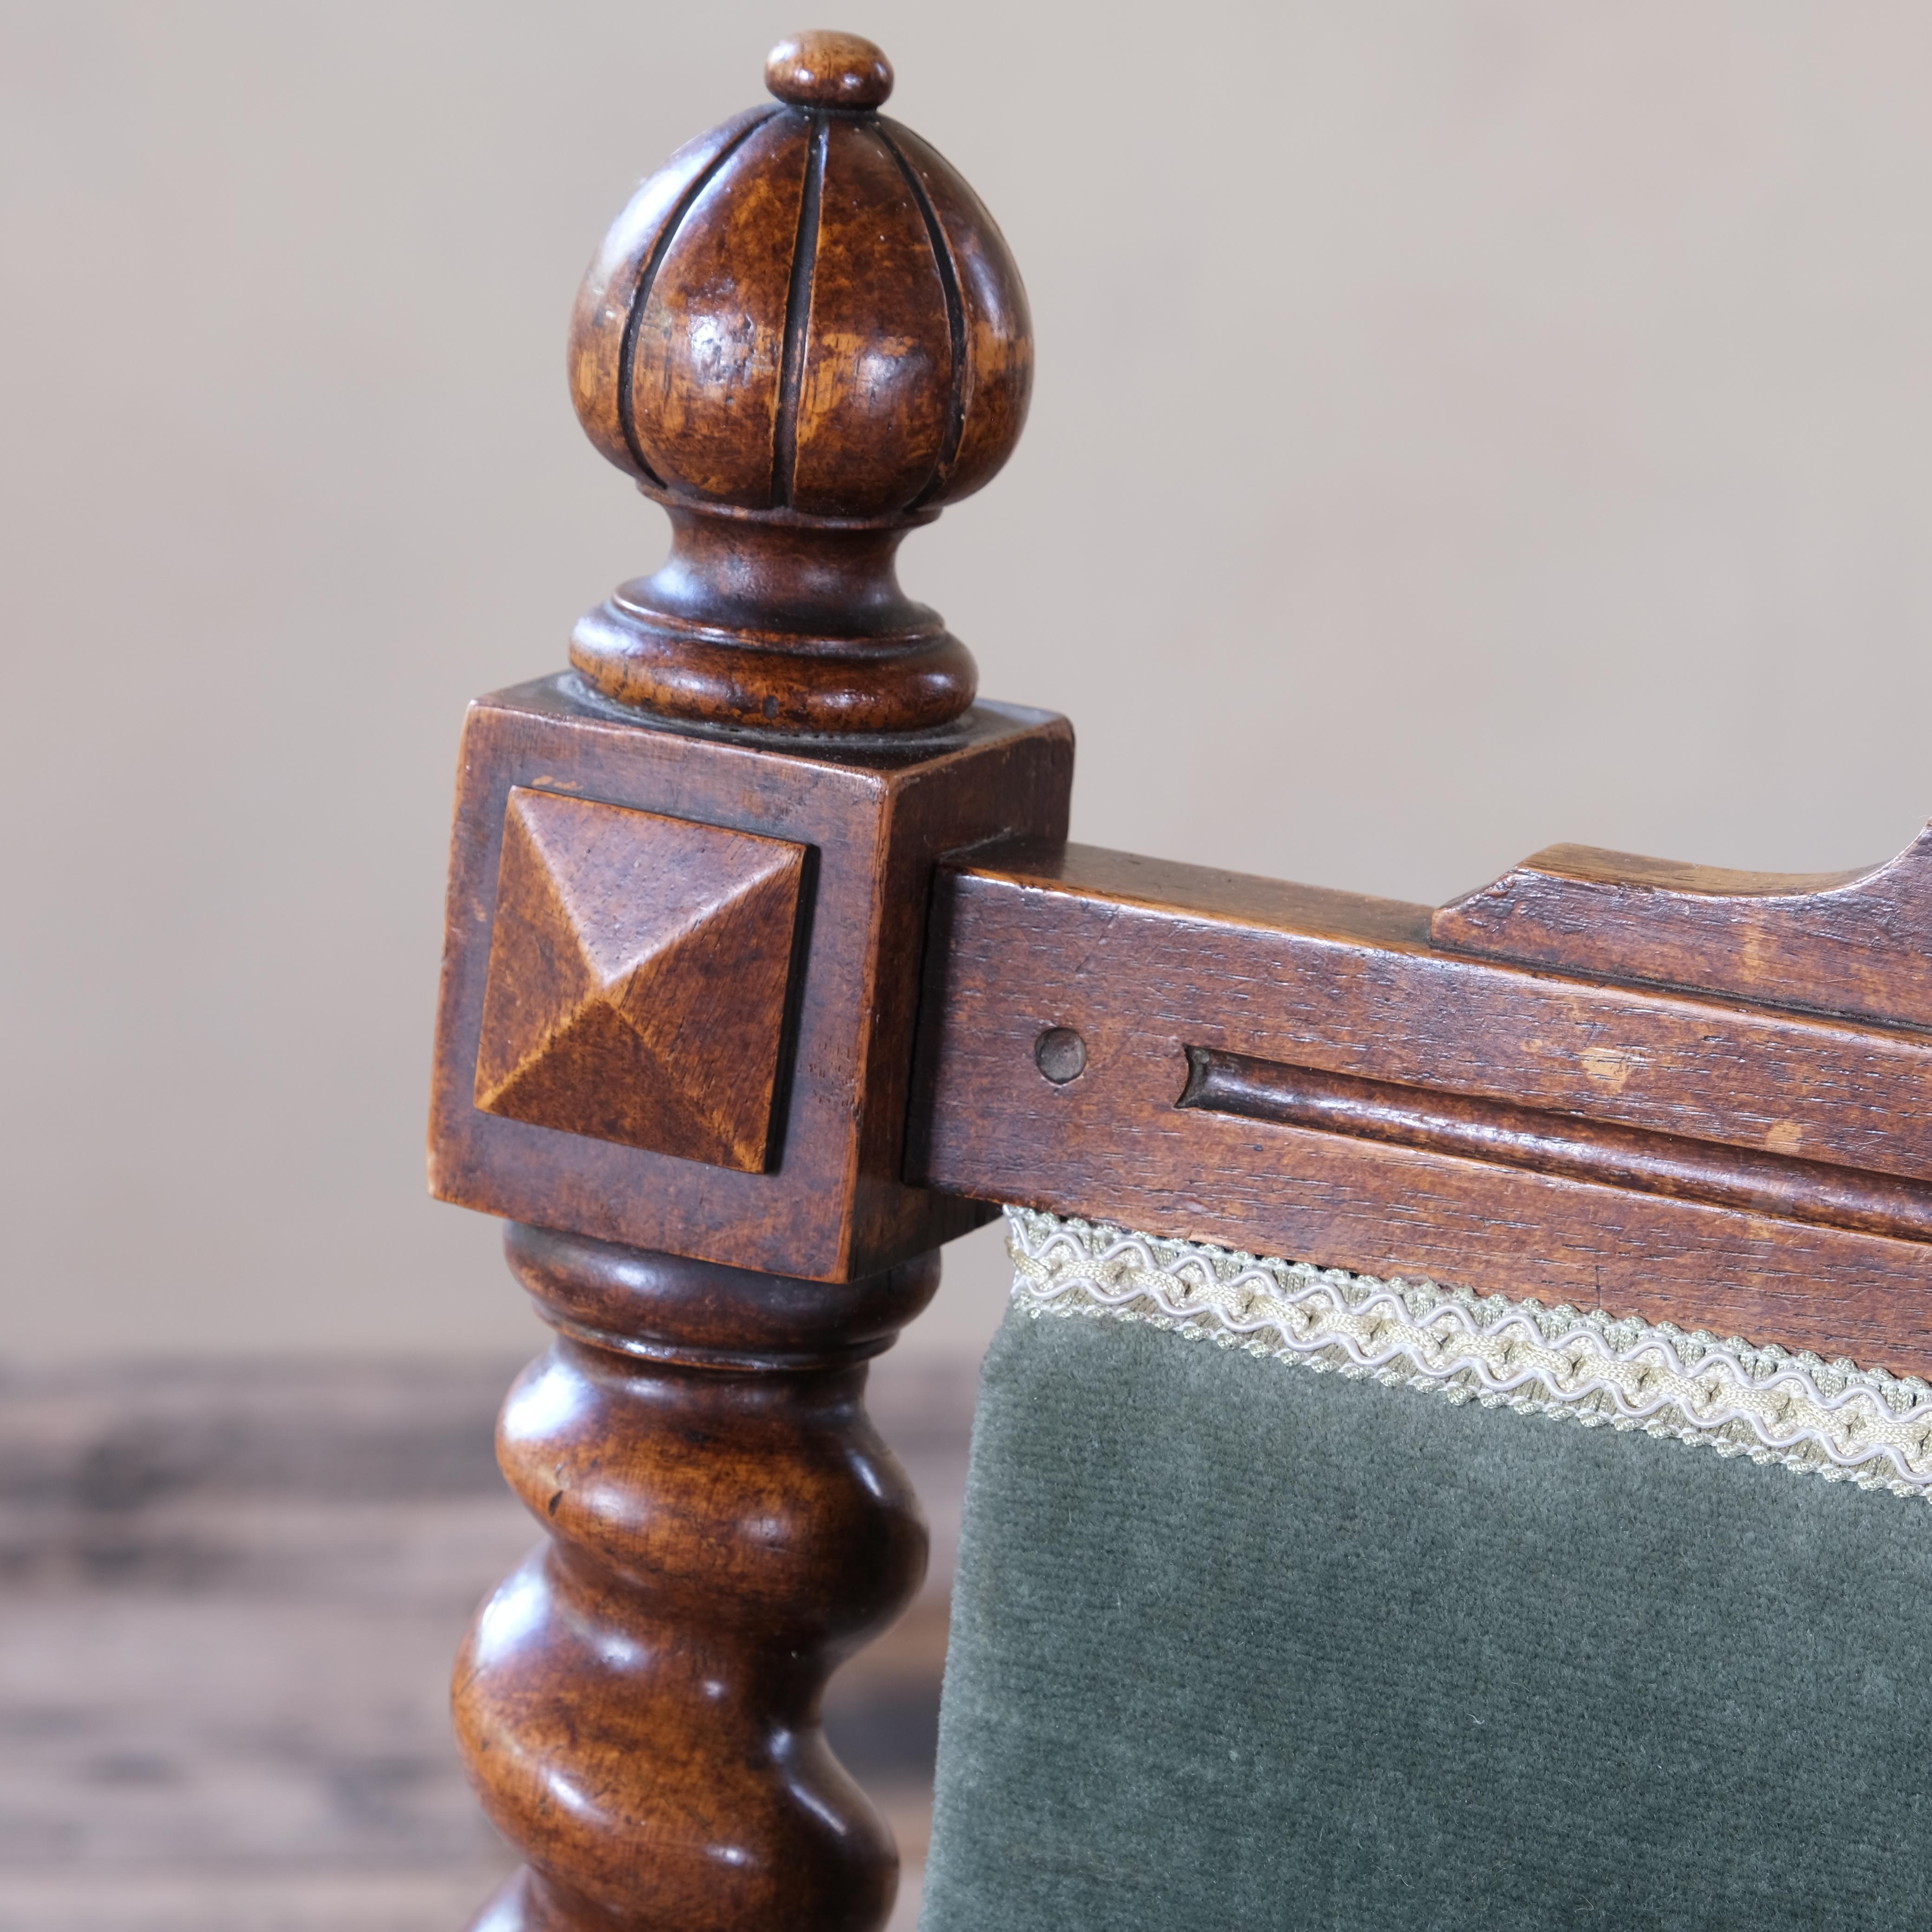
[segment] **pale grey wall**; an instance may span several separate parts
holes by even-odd
[[[1003,221],[1032,289],[1040,349],[1033,426],[1007,476],[908,546],[904,574],[976,650],[988,692],[1068,710],[1082,734],[1077,831],[1108,843],[1428,900],[1451,895],[1556,836],[1742,865],[1836,867],[1888,854],[1932,811],[1931,551],[1932,14],[1918,0],[1359,0],[921,5],[852,0],[836,20],[884,41],[902,75],[894,108],[960,164]],[[452,754],[465,697],[558,664],[574,614],[658,554],[662,523],[583,442],[565,398],[561,336],[577,274],[632,182],[687,136],[758,97],[761,57],[794,8],[640,4],[20,4],[0,9],[6,734],[5,1352],[514,1346],[531,1332],[484,1222],[422,1198],[420,1145]],[[984,1240],[955,1314],[981,1321],[994,1274]]]

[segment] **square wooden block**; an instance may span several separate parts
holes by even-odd
[[[565,674],[478,700],[466,722],[456,815],[430,1135],[430,1187],[440,1198],[512,1218],[742,1267],[836,1281],[888,1267],[978,1226],[990,1208],[907,1185],[904,1178],[908,1083],[934,864],[941,854],[1010,835],[1064,838],[1072,768],[1071,730],[1054,715],[983,704],[946,730],[881,741],[752,739],[661,728],[625,718]]]

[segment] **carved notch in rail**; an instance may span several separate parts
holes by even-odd
[[[1932,1030],[1932,825],[1901,854],[1876,868],[1825,876],[1727,872],[1566,844],[1545,848],[1496,881],[1434,912],[1430,932],[1436,946],[1515,963],[1633,982],[1659,983]]]
[[[1185,1048],[1190,1072],[1177,1106],[1472,1160],[1764,1216],[1922,1242],[1932,1242],[1932,1186],[1886,1174],[1607,1124],[1431,1088],[1354,1077],[1190,1046]]]

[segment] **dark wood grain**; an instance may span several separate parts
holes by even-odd
[[[642,303],[648,298],[668,242],[724,160],[777,111],[768,103],[745,112],[685,145],[638,189],[604,237],[580,286],[568,333],[568,371],[572,399],[584,431],[606,459],[643,480],[660,481],[639,446],[628,391]]]
[[[534,1124],[755,1173],[767,1167],[808,857],[802,845],[519,787],[508,801],[477,1062],[475,1102],[482,1110]]]
[[[878,108],[890,95],[896,79],[891,64],[878,45],[859,36],[835,31],[816,30],[790,36],[772,48],[766,63],[766,82],[770,92],[792,106],[858,110]]]
[[[766,78],[776,98],[693,142],[638,191],[591,264],[571,326],[572,394],[592,442],[670,514],[670,556],[583,618],[570,645],[574,670],[482,700],[466,728],[453,842],[430,1132],[431,1186],[442,1198],[518,1221],[512,1259],[560,1335],[505,1411],[504,1469],[555,1539],[482,1612],[458,1676],[458,1720],[485,1805],[530,1862],[484,1918],[491,1928],[874,1928],[890,1905],[891,1840],[823,1746],[817,1698],[828,1669],[890,1616],[916,1578],[924,1540],[908,1491],[863,1421],[861,1366],[932,1292],[938,1245],[987,1219],[988,1204],[906,1185],[904,1142],[931,881],[941,854],[994,838],[1064,836],[1072,746],[1064,720],[975,703],[972,656],[897,580],[901,540],[998,469],[1021,432],[1031,368],[1030,323],[1018,274],[992,218],[938,154],[878,113],[893,77],[880,50],[854,36],[814,32],[774,49]]]
[[[824,1741],[819,1702],[829,1672],[908,1601],[924,1573],[926,1533],[908,1482],[863,1414],[864,1362],[928,1300],[939,1280],[936,1256],[843,1286],[788,1281],[512,1226],[508,1251],[519,1279],[566,1331],[511,1392],[497,1437],[505,1475],[551,1540],[483,1606],[458,1663],[454,1696],[460,1740],[490,1816],[529,1860],[480,1926],[585,1932],[674,1925],[694,1931],[877,1928],[891,1910],[898,1865],[891,1838]]]
[[[905,532],[929,514],[911,514],[898,525],[813,530],[781,520],[724,520],[671,500],[672,554],[655,576],[626,583],[579,621],[572,634],[572,658],[606,695],[648,715],[812,733],[904,732],[946,725],[970,706],[977,680],[971,656],[932,610],[907,599],[898,586],[893,559]]]
[[[1490,885],[1435,912],[1430,930],[1437,945],[1561,970],[1674,986],[1932,1030],[1932,826],[1901,854],[1877,868],[1822,875],[1757,874],[1680,864],[1574,845],[1551,846]]]
[[[1118,988],[1089,1024],[1055,1010],[1042,1013],[1026,1042],[1052,1023],[1082,1031],[1096,1064],[1106,1038],[1126,1028],[1162,1039],[1167,1102],[1180,1093],[1187,1044],[1348,1075],[1472,1095],[1663,1133],[1932,1180],[1932,1115],[1925,1107],[1932,1040],[1865,1023],[1541,973],[1436,950],[1428,941],[1428,909],[1163,863],[1092,847],[1020,842],[947,871],[943,906],[956,921],[946,951],[979,1018],[1024,1032],[1028,1022],[1001,1010],[1010,989],[1029,978],[1078,994],[1104,971]],[[999,988],[970,994],[964,964],[995,942],[958,922],[969,907],[1011,951]]]
[[[922,493],[937,473],[953,408],[954,371],[949,264],[938,261],[919,197],[874,122],[826,117],[824,177],[809,305],[796,401],[796,464],[784,501],[803,513],[837,517],[874,516],[903,511]],[[888,317],[880,314],[880,288],[902,290]],[[892,330],[891,355],[880,356],[877,343],[883,326]]]
[[[866,740],[746,740],[652,730],[585,698],[568,678],[542,680],[477,703],[466,730],[452,864],[430,1139],[432,1189],[442,1198],[490,1213],[774,1273],[830,1280],[878,1271],[977,1226],[991,1210],[980,1204],[908,1188],[902,1178],[908,1087],[930,877],[941,853],[1016,830],[1064,830],[1071,777],[1072,740],[1064,722],[1043,713],[982,706],[944,735],[854,751]],[[509,796],[518,786],[811,848],[813,871],[800,940],[796,1011],[776,1096],[767,1172],[747,1172],[483,1111],[476,1103],[478,1070],[502,1050],[484,1041],[484,1022]],[[556,1107],[592,1106],[555,1093]]]
[[[916,132],[889,117],[880,116],[879,130],[914,179],[934,237],[936,254],[958,305],[952,420],[934,476],[916,500],[920,503],[957,501],[989,482],[1011,453],[1026,422],[1034,367],[1031,317],[1024,285],[994,220],[967,182]]]
[[[805,116],[775,112],[720,158],[694,200],[658,245],[649,282],[632,296],[642,306],[632,323],[629,368],[616,407],[646,471],[662,488],[697,502],[769,503],[772,487],[772,448],[779,409],[790,265],[811,156],[812,128]]]
[[[1176,1105],[1442,1154],[1676,1198],[1737,1208],[1754,1216],[1802,1221],[1918,1241],[1932,1240],[1932,1184],[1627,1127],[1413,1085],[1358,1078],[1188,1046],[1189,1080]],[[1064,1078],[1036,1045],[1034,1059],[1049,1079]]]
[[[1932,1041],[1894,1028],[1538,972],[1432,949],[1426,910],[1080,848],[1022,846],[949,868],[941,883],[909,1172],[928,1185],[1384,1275],[1418,1276],[1856,1355],[1904,1372],[1932,1369],[1932,1244],[1896,1237],[1932,1174]],[[1181,1106],[1192,1048],[1270,1066],[1279,1113]],[[1399,1136],[1358,1088],[1334,1111],[1286,1102],[1288,1083],[1324,1076],[1408,1089],[1409,1120]],[[1036,1064],[1037,1040],[1051,1027],[1078,1031],[1087,1054],[1078,1078],[1055,1082]],[[1638,1187],[1627,1166],[1640,1152],[1651,1167]],[[1694,1153],[1702,1184],[1689,1190],[1683,1163]],[[1658,1185],[1675,1158],[1675,1193]]]
[[[898,539],[998,470],[1022,429],[1032,365],[1030,320],[1018,275],[995,224],[955,170],[915,135],[877,115],[892,80],[880,50],[850,34],[798,35],[772,52],[766,79],[781,106],[738,118],[686,148],[638,192],[591,265],[572,323],[572,397],[592,442],[673,512],[674,555],[656,575],[628,583],[578,626],[572,661],[608,697],[664,716],[808,731],[904,731],[947,723],[971,705],[977,679],[970,655],[934,612],[903,597],[892,569]]]

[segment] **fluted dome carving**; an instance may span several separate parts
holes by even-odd
[[[778,104],[748,111],[686,146],[643,186],[611,230],[584,280],[572,329],[570,364],[574,399],[584,428],[604,455],[662,498],[814,520],[886,520],[958,499],[988,480],[1012,451],[1024,421],[1032,370],[1029,315],[1019,275],[994,222],[960,176],[916,134],[875,111],[892,86],[891,69],[877,47],[850,35],[804,34],[773,51],[766,77]]]

